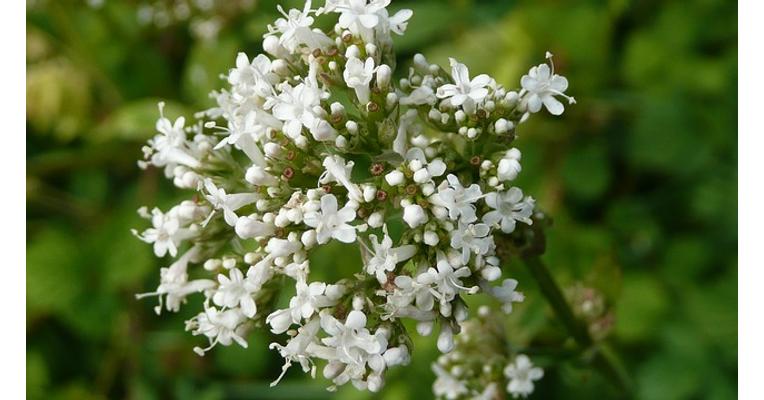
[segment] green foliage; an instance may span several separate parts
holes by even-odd
[[[597,290],[613,318],[607,340],[624,360],[639,399],[735,398],[737,373],[737,235],[736,4],[728,1],[626,1],[542,2],[401,0],[391,7],[415,9],[408,34],[396,42],[399,57],[398,76],[404,76],[411,56],[419,50],[444,66],[449,55],[468,61],[472,74],[489,73],[506,86],[516,86],[528,65],[541,63],[546,49],[554,53],[556,69],[570,80],[569,93],[578,98],[561,119],[543,116],[519,128],[524,167],[518,182],[552,218],[545,261],[565,289],[580,285]],[[438,356],[432,338],[415,339],[416,354],[410,366],[390,371],[385,392],[374,396],[344,387],[335,396],[324,391],[325,380],[310,381],[295,367],[278,388],[267,386],[279,373],[282,362],[266,345],[276,339],[262,329],[251,335],[249,349],[220,347],[201,359],[190,351],[200,340],[182,332],[188,312],[156,318],[153,299],[135,300],[134,294],[155,289],[159,271],[170,259],[155,260],[150,248],[131,236],[129,228],[144,226],[134,211],[143,204],[166,204],[178,196],[157,170],[139,171],[135,163],[143,141],[152,136],[159,100],[165,101],[168,117],[187,116],[212,104],[206,94],[224,83],[219,77],[232,67],[238,50],[255,56],[266,24],[276,18],[275,1],[260,1],[252,13],[228,15],[216,40],[197,39],[183,22],[163,29],[138,24],[136,2],[107,1],[98,9],[83,2],[47,0],[27,7],[27,395],[34,399],[132,398],[385,399],[430,398],[433,376],[428,364]],[[507,260],[506,276],[516,277],[527,298],[507,319],[508,343],[536,355],[547,371],[534,398],[619,398],[609,382],[568,352],[570,343],[519,260]],[[360,270],[358,250],[338,243],[321,249],[314,261],[315,278],[333,280]],[[470,310],[491,300],[469,299]],[[403,226],[391,225],[392,236],[400,235]]]

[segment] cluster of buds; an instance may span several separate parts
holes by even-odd
[[[486,306],[481,306],[478,311],[478,316],[462,323],[462,333],[456,338],[456,346],[452,352],[442,355],[431,366],[437,378],[433,385],[433,392],[437,398],[452,400],[460,399],[483,400],[492,400],[505,397],[500,394],[503,388],[515,398],[526,397],[534,391],[534,382],[543,377],[543,369],[535,366],[526,354],[513,354],[507,341],[501,318],[496,315]]]
[[[270,344],[285,360],[282,374],[295,363],[314,376],[320,363],[332,389],[349,382],[357,388],[378,391],[383,386],[385,370],[409,362],[412,341],[402,322],[414,319],[418,335],[437,334],[437,349],[448,354],[469,316],[464,297],[482,292],[494,297],[505,312],[511,312],[513,303],[524,300],[514,279],[504,279],[495,239],[529,227],[534,221],[534,201],[511,183],[520,171],[521,151],[511,147],[517,126],[544,106],[554,115],[564,110],[555,96],[574,101],[563,94],[568,82],[545,63],[533,68],[522,78],[520,91],[507,90],[486,74],[470,78],[467,66],[452,59],[450,73],[417,54],[406,77],[397,82],[392,77],[395,66],[392,36],[404,34],[412,10],[387,11],[388,0],[328,0],[323,7],[281,10],[283,16],[269,26],[262,45],[265,52],[251,59],[241,52],[227,77],[229,88],[211,93],[218,106],[195,115],[197,122],[188,127],[182,117],[172,122],[160,112],[156,136],[146,145],[140,167],[160,167],[177,187],[197,192],[192,199],[167,210],[140,211],[154,226],[135,235],[154,246],[156,255],[178,257],[172,265],[161,270],[158,290],[145,294],[159,296],[158,310],[177,311],[190,294],[204,296],[203,309],[185,325],[188,332],[208,338],[209,346],[194,349],[201,355],[218,345],[247,345],[247,331],[265,323],[273,333],[285,335],[285,342]],[[354,274],[332,283],[311,280],[311,254],[331,241],[357,243],[363,262]],[[314,19],[338,17],[332,32],[313,28]],[[407,227],[401,235],[390,235],[386,225],[394,221]],[[294,295],[281,309],[277,299],[282,291]]]
[[[598,340],[603,340],[611,331],[615,322],[615,315],[606,302],[606,298],[602,292],[595,288],[587,286],[579,282],[568,288],[565,293],[568,300],[576,317],[582,321],[587,325],[589,332],[593,339]]]

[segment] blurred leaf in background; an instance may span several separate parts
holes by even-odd
[[[401,0],[390,7],[415,10],[407,35],[397,39],[398,75],[403,76],[414,53],[421,52],[444,66],[449,55],[467,62],[474,74],[489,73],[506,86],[516,86],[528,67],[542,62],[545,50],[555,54],[555,67],[571,81],[570,93],[579,101],[560,119],[541,117],[522,127],[519,140],[525,166],[519,182],[553,219],[545,261],[566,288],[583,288],[602,295],[608,318],[600,321],[635,382],[639,399],[736,398],[737,362],[737,93],[737,4],[721,0],[675,1],[537,1]],[[190,350],[199,341],[182,331],[188,312],[156,318],[151,300],[135,301],[134,294],[156,288],[161,261],[151,257],[151,250],[131,236],[128,229],[142,225],[134,210],[144,204],[168,204],[180,197],[156,170],[141,172],[136,166],[142,142],[152,135],[159,100],[166,101],[168,117],[189,116],[211,104],[207,93],[225,83],[218,78],[232,66],[237,52],[258,53],[265,26],[277,17],[276,0],[165,0],[29,0],[27,12],[27,394],[32,399],[175,398],[310,399],[331,397],[323,380],[311,381],[294,369],[275,390],[267,386],[280,372],[281,359],[266,347],[275,339],[262,329],[252,334],[250,348],[220,348],[201,359]],[[517,277],[527,299],[506,321],[509,342],[530,343],[546,372],[535,398],[617,398],[608,382],[580,364],[541,354],[546,347],[563,344],[566,336],[520,263],[508,260],[508,274]],[[417,355],[410,366],[390,372],[385,390],[376,396],[343,387],[335,396],[342,399],[384,399],[431,398],[429,363],[438,356],[431,337],[416,340]],[[359,259],[354,249],[335,245],[316,257],[316,271],[330,280],[357,270]],[[285,8],[301,5],[302,1],[283,1]]]

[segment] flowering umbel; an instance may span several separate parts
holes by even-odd
[[[188,126],[183,116],[171,122],[161,111],[156,136],[146,145],[140,167],[160,167],[176,186],[197,193],[169,210],[140,211],[153,225],[136,236],[154,246],[155,255],[178,258],[160,273],[160,286],[150,294],[159,297],[158,311],[177,311],[190,294],[204,296],[203,309],[185,325],[188,332],[208,338],[208,346],[194,348],[201,356],[218,344],[247,346],[247,331],[264,322],[275,334],[285,334],[284,342],[270,344],[285,360],[282,374],[295,363],[313,376],[320,364],[334,388],[349,382],[357,388],[379,391],[388,368],[408,364],[412,347],[402,321],[415,320],[419,335],[437,334],[439,351],[449,353],[469,316],[463,297],[483,292],[495,298],[507,314],[523,298],[514,279],[503,279],[496,239],[534,223],[534,201],[512,183],[521,170],[521,152],[511,146],[517,126],[544,106],[554,115],[564,111],[556,97],[565,98],[566,80],[544,64],[532,68],[518,91],[506,89],[486,74],[472,76],[466,66],[451,58],[449,72],[417,53],[404,78],[394,82],[393,36],[404,34],[412,11],[387,12],[388,0],[329,0],[318,9],[308,0],[302,9],[281,10],[283,16],[269,26],[262,45],[266,53],[251,58],[241,52],[227,77],[228,87],[212,94],[218,106],[195,115],[198,121]],[[358,244],[363,260],[356,273],[332,283],[311,280],[310,256],[316,248],[334,241]],[[513,364],[510,393],[525,394],[534,387],[523,375],[529,364],[520,358]],[[474,396],[474,390],[452,381],[442,386],[445,397]],[[326,33],[312,26],[316,18],[336,18],[334,30]],[[294,293],[286,308],[275,309],[273,298],[281,290]],[[398,220],[409,228],[397,238],[388,234],[387,223]]]

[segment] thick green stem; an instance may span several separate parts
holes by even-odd
[[[631,384],[630,379],[618,357],[610,348],[601,343],[595,346],[595,342],[590,335],[586,325],[574,315],[573,311],[565,299],[561,290],[544,264],[538,256],[527,256],[524,260],[529,271],[538,284],[543,294],[552,307],[557,316],[583,352],[593,351],[591,363],[620,388],[624,397],[631,397]]]

